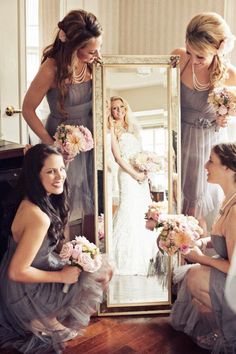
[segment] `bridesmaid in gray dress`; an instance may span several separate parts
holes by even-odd
[[[67,184],[65,166],[62,156],[55,148],[45,144],[37,144],[28,150],[24,159],[23,168],[18,187],[14,194],[14,207],[8,211],[9,218],[5,232],[9,235],[9,245],[0,266],[0,347],[13,347],[25,354],[42,354],[62,353],[63,343],[81,334],[88,324],[91,316],[96,312],[98,304],[102,301],[103,293],[111,276],[111,269],[108,262],[104,258],[100,269],[93,273],[82,271],[77,267],[65,265],[58,255],[58,244],[63,240],[65,225],[67,224],[68,216]],[[67,293],[63,292],[64,283],[70,285]]]
[[[83,125],[93,131],[92,116],[92,87],[91,66],[92,62],[100,59],[100,49],[102,41],[102,29],[97,19],[94,15],[83,10],[74,10],[67,14],[62,21],[58,22],[58,30],[54,42],[46,48],[43,53],[42,63],[38,72],[31,84],[26,94],[23,104],[23,116],[30,127],[43,143],[54,144],[53,136],[58,126],[62,123],[76,125]],[[93,185],[94,176],[93,169],[93,151],[81,153],[77,156],[69,156],[64,154],[64,160],[69,162],[68,173],[68,179],[70,188],[71,220],[80,218],[84,215],[94,214]],[[45,128],[37,114],[36,110],[42,100],[46,95],[49,105],[50,113]]]
[[[235,255],[234,251],[236,243],[236,143],[225,143],[214,146],[211,152],[209,160],[205,166],[208,173],[208,182],[214,184],[219,184],[224,191],[225,197],[218,216],[215,221],[212,228],[211,237],[203,238],[197,241],[197,246],[188,254],[184,256],[189,262],[198,264],[190,268],[182,281],[178,294],[176,302],[174,304],[171,315],[171,324],[177,330],[182,331],[189,335],[200,346],[209,350],[214,354],[218,353],[231,354],[236,353],[236,314],[229,306],[226,300],[225,293],[225,287],[227,275],[231,264],[236,262],[232,259]],[[213,246],[218,256],[211,257],[202,252],[203,248],[214,245]]]
[[[181,85],[181,134],[182,156],[181,174],[182,190],[182,213],[195,216],[200,222],[202,227],[206,230],[206,225],[205,218],[212,211],[218,207],[221,195],[218,187],[207,185],[206,174],[204,168],[204,164],[207,160],[212,146],[223,139],[225,135],[223,129],[227,124],[227,117],[223,116],[216,116],[207,100],[209,92],[216,86],[231,86],[236,85],[236,69],[228,63],[227,56],[233,48],[234,42],[234,38],[228,26],[222,17],[215,13],[202,13],[197,15],[189,22],[186,32],[186,49],[175,49],[172,54],[180,55]]]

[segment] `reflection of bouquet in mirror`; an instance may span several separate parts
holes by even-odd
[[[104,214],[101,213],[98,217],[98,239],[100,240],[104,238],[104,232],[105,234],[104,227]]]
[[[65,261],[69,265],[78,267],[82,270],[87,272],[92,273],[96,271],[101,267],[102,261],[102,255],[101,255],[98,247],[93,243],[88,241],[87,237],[81,236],[76,236],[74,240],[65,243],[62,247],[60,254],[61,259]],[[65,284],[63,288],[63,292],[67,293],[70,286],[69,284]]]
[[[203,231],[199,225],[198,221],[192,216],[186,216],[182,214],[178,215],[164,214],[158,213],[159,211],[152,206],[146,214],[146,227],[150,229],[158,229],[158,234],[157,243],[160,250],[163,254],[174,255],[178,251],[186,255],[195,245],[195,241],[200,238],[200,235],[202,235]]]
[[[132,166],[140,171],[145,172],[157,172],[161,170],[162,169],[162,165],[160,157],[154,152],[147,151],[143,151],[138,153],[131,159]]]
[[[104,239],[105,233],[104,218],[104,214],[101,213],[98,217],[98,236],[99,248],[101,252],[104,252],[105,250]]]
[[[212,105],[214,109],[216,114],[222,116],[227,115],[236,116],[236,90],[235,88],[225,87],[217,87],[210,92],[208,98],[208,102]]]
[[[57,127],[56,132],[54,136],[55,140],[54,145],[60,149],[62,153],[66,153],[66,154],[74,156],[80,153],[80,152],[84,152],[92,149],[94,145],[92,135],[89,129],[81,125],[82,126],[66,125],[62,124]]]

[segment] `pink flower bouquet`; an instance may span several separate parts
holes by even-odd
[[[236,116],[236,90],[232,88],[224,87],[217,87],[210,92],[208,97],[208,101],[213,107],[215,111],[215,113],[222,116],[227,115]]]
[[[76,236],[75,239],[64,244],[60,252],[60,256],[62,260],[66,261],[66,263],[72,266],[78,266],[81,270],[92,273],[96,271],[101,267],[102,261],[102,256],[98,248],[95,244],[90,242],[83,236]],[[69,284],[64,284],[63,292],[67,293],[69,288]]]
[[[98,217],[98,239],[100,240],[104,239],[105,232],[104,227],[104,214],[101,213]]]
[[[157,172],[161,170],[161,163],[160,159],[156,153],[148,151],[143,151],[138,153],[132,158],[131,162],[134,167],[140,171],[147,172]]]
[[[59,148],[62,153],[66,153],[70,156],[74,156],[80,153],[80,152],[84,152],[92,149],[94,145],[92,135],[89,129],[81,125],[82,126],[66,125],[62,124],[57,127],[56,132],[54,136],[55,140],[54,145]]]
[[[98,243],[100,251],[103,253],[105,252],[105,230],[104,219],[104,215],[102,212],[98,217],[97,229],[98,237]]]
[[[147,223],[146,227],[148,228],[152,222],[152,228],[158,229],[159,233],[157,240],[158,247],[163,254],[174,255],[178,251],[186,255],[195,245],[195,241],[200,238],[200,236],[203,232],[203,231],[198,224],[198,221],[194,217],[190,216],[181,215],[162,214],[158,214],[158,210],[154,210],[154,206],[152,206],[146,214]]]

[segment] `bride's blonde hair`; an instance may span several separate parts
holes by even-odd
[[[108,117],[108,129],[114,128],[114,131],[118,141],[120,137],[124,132],[128,132],[138,137],[140,134],[138,125],[134,120],[130,107],[126,100],[120,96],[112,96],[110,99],[110,107],[112,103],[113,102],[119,100],[122,102],[125,108],[125,115],[124,120],[121,124],[121,122],[115,120],[112,114],[111,107],[110,109],[110,113]]]

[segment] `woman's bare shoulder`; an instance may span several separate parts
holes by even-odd
[[[171,53],[171,54],[176,55],[180,55],[181,56],[186,55],[186,49],[184,48],[178,48],[174,49]]]
[[[189,59],[189,57],[187,53],[186,54],[186,49],[184,48],[178,48],[174,49],[171,53],[172,55],[176,55],[180,56],[180,71],[183,68]]]
[[[47,58],[41,65],[38,72],[39,75],[43,75],[45,79],[49,79],[54,80],[55,78],[56,73],[57,69],[56,63],[54,59],[52,58]]]
[[[50,225],[50,219],[48,215],[40,209],[40,207],[33,203],[27,200],[23,200],[20,205],[17,211],[15,219],[17,220],[18,218],[18,222],[22,222],[26,224],[42,223],[48,226]]]

